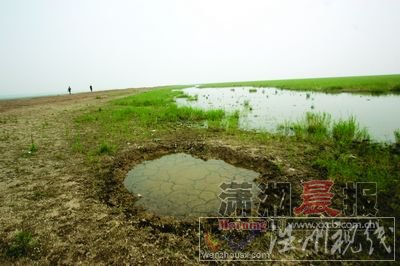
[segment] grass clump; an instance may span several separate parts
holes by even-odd
[[[348,144],[355,141],[366,141],[370,140],[370,136],[365,128],[361,128],[355,118],[351,117],[346,120],[341,120],[332,122],[331,116],[326,113],[317,113],[307,112],[305,119],[295,122],[286,122],[278,127],[278,131],[286,135],[290,135],[305,139],[321,141],[323,140],[336,142],[337,143],[344,143]]]
[[[84,152],[84,148],[82,144],[81,139],[79,137],[75,137],[73,140],[72,145],[72,150],[77,153],[82,153]]]
[[[31,133],[31,144],[28,151],[28,154],[32,154],[38,151],[38,148],[34,141],[33,136]]]
[[[243,103],[243,106],[247,108],[251,107],[250,106],[250,101],[249,100],[245,100]]]
[[[239,111],[235,111],[228,116],[223,119],[222,124],[222,125],[227,133],[231,133],[238,129],[239,125]]]
[[[197,94],[193,96],[188,96],[187,100],[190,101],[198,101],[198,95]]]
[[[366,129],[364,127],[362,130],[354,117],[352,117],[347,120],[339,120],[338,122],[334,122],[332,130],[332,136],[335,141],[340,142],[344,142],[346,143],[354,141],[360,141],[369,140],[369,135]]]
[[[394,131],[395,141],[396,144],[399,145],[400,145],[400,129],[396,129],[398,130]]]
[[[12,257],[19,257],[28,255],[28,253],[32,251],[37,245],[37,241],[33,239],[33,238],[30,232],[24,231],[17,231],[13,238],[11,243],[8,247],[6,251],[7,256]]]
[[[100,155],[108,154],[112,154],[114,150],[114,147],[111,145],[105,142],[104,142],[102,143],[101,143],[98,149],[97,154]]]
[[[38,148],[36,144],[35,143],[31,143],[30,148],[29,146],[29,151],[30,153],[34,153],[38,151]]]
[[[287,123],[279,127],[279,130],[290,134],[300,138],[307,138],[319,140],[325,139],[329,137],[329,131],[331,123],[331,115],[324,113],[314,113],[308,112],[303,120],[293,123]],[[291,131],[294,133],[289,133]]]

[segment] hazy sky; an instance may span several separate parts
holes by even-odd
[[[334,76],[385,74],[400,73],[400,0],[391,0],[358,1],[354,0],[315,1],[295,0],[291,1],[277,0],[132,0],[128,1],[114,0],[105,1],[97,0],[0,0],[0,96],[22,94],[28,95],[48,93],[52,94],[65,93],[68,85],[75,91],[84,91],[91,84],[97,89],[134,87],[167,84],[179,84],[227,81]]]

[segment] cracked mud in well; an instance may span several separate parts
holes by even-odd
[[[233,166],[228,164],[221,160],[212,159],[204,161],[183,153],[178,153],[164,156],[155,160],[145,162],[137,166],[129,172],[124,182],[125,186],[133,193],[139,193],[141,198],[137,203],[158,214],[183,217],[217,216],[220,203],[219,195],[221,192],[220,185],[224,182],[228,183],[233,182],[239,183],[246,182],[253,185],[253,180],[258,177],[258,173],[253,171]]]

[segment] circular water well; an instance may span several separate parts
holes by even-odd
[[[111,205],[122,205],[130,212],[144,209],[157,215],[166,216],[184,217],[215,216],[220,211],[221,203],[219,196],[223,191],[219,186],[223,183],[229,184],[246,182],[253,185],[252,195],[256,197],[256,185],[254,181],[264,180],[276,177],[279,173],[279,168],[258,150],[219,144],[208,144],[196,142],[183,142],[153,145],[146,145],[129,150],[120,155],[112,168],[111,176],[105,184],[106,200]]]

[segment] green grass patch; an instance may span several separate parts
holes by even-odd
[[[34,153],[38,151],[38,148],[36,144],[35,143],[31,143],[31,144],[29,148],[29,153],[33,154]]]
[[[320,141],[329,138],[330,134],[331,120],[331,115],[324,113],[314,113],[308,112],[303,120],[295,122],[288,122],[278,126],[278,131],[286,135],[293,135],[301,139],[306,139],[304,138]]]
[[[97,152],[98,155],[111,154],[114,152],[115,147],[112,145],[105,142],[102,142],[99,146]]]
[[[84,148],[82,143],[80,137],[76,136],[77,137],[74,137],[72,144],[72,150],[77,153],[84,153]]]
[[[395,140],[396,144],[400,145],[400,129],[398,129],[394,132]]]
[[[396,165],[394,163],[397,159],[384,144],[370,143],[358,143],[353,145],[341,146],[333,146],[332,149],[322,152],[314,162],[314,166],[320,169],[327,169],[328,177],[339,181],[356,182],[377,182],[378,186],[381,191],[388,191],[393,184],[398,180],[400,180],[399,172],[395,170]]]
[[[294,137],[300,142],[304,141],[316,145],[323,147],[316,157],[312,164],[314,168],[320,169],[322,173],[327,173],[327,178],[331,178],[338,181],[367,182],[377,182],[382,190],[388,190],[395,179],[400,181],[399,171],[395,171],[397,158],[391,151],[388,144],[370,142],[369,134],[366,129],[360,128],[356,119],[352,117],[346,120],[332,121],[330,115],[325,113],[307,113],[305,119],[291,123],[286,123],[280,126],[279,131],[285,135]]]
[[[334,122],[332,129],[332,136],[335,141],[340,142],[348,143],[354,141],[360,141],[369,140],[370,138],[369,134],[365,128],[360,128],[359,124],[358,123],[354,117],[349,118],[351,119],[345,120],[339,120],[338,122]]]
[[[363,92],[376,94],[387,93],[396,93],[400,92],[400,75],[395,75],[364,76],[340,77],[319,78],[301,79],[275,80],[248,81],[236,82],[214,83],[203,84],[199,87],[233,87],[242,86],[265,87],[275,87],[284,89],[308,91],[337,92]]]
[[[6,251],[7,256],[12,257],[19,257],[28,255],[28,253],[32,251],[37,245],[37,241],[33,239],[33,238],[30,232],[22,231],[17,231],[11,243],[8,247]]]
[[[178,107],[175,102],[175,97],[182,97],[183,93],[180,89],[183,86],[176,86],[174,87],[165,87],[139,93],[134,95],[111,101],[100,108],[90,110],[75,117],[75,123],[77,128],[84,127],[90,127],[95,128],[90,136],[83,136],[77,135],[72,137],[72,149],[77,152],[81,152],[84,147],[96,147],[95,151],[89,149],[85,149],[88,153],[100,155],[107,154],[111,154],[128,140],[133,139],[147,139],[160,132],[178,126],[198,126],[206,124],[208,128],[232,130],[238,123],[234,121],[238,119],[238,114],[228,115],[222,110],[212,110],[206,111],[199,109],[188,107]],[[82,143],[81,139],[85,139],[85,143]],[[104,141],[99,142],[99,140],[108,140]]]
[[[360,128],[359,124],[353,116],[346,120],[332,121],[331,116],[326,113],[318,113],[308,112],[303,120],[295,122],[287,122],[278,126],[278,131],[286,135],[293,135],[298,138],[316,141],[332,141],[336,143],[348,144],[355,141],[369,141],[370,137],[368,131],[364,128]]]

